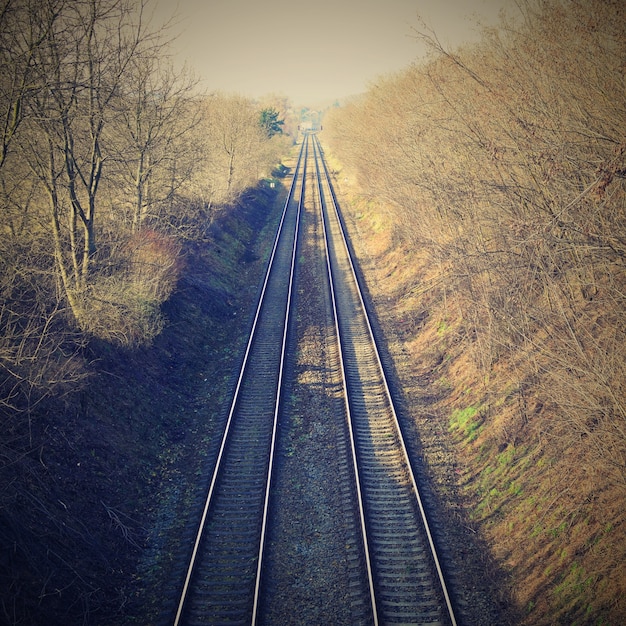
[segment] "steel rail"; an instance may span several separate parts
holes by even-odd
[[[282,338],[282,344],[274,410],[272,431],[263,509],[255,582],[252,623],[255,624],[258,601],[262,554],[265,537],[270,486],[276,436],[277,418],[279,409],[284,359],[295,264],[300,216],[304,195],[308,141],[303,141],[291,185],[284,206],[272,249],[243,359],[217,457],[209,486],[180,596],[174,621],[174,626],[179,626],[182,621],[193,577],[197,564],[199,549],[204,536],[206,526],[217,483],[239,400],[243,382],[247,370],[250,355],[257,333],[258,325],[265,302],[266,294],[274,266],[277,250],[281,239],[288,210],[293,201],[293,197],[300,172],[302,183],[298,203],[291,257],[291,266],[288,284],[288,292]]]
[[[318,155],[323,167],[325,181],[330,192],[332,209],[339,228],[341,242],[348,264],[350,273],[355,286],[372,347],[375,354],[377,365],[381,378],[387,403],[394,423],[400,449],[405,463],[413,493],[418,507],[424,531],[428,541],[431,556],[436,570],[439,583],[445,601],[447,614],[452,626],[456,626],[457,622],[444,575],[437,552],[424,505],[419,490],[395,407],[387,379],[362,293],[362,289],[354,265],[347,241],[347,237],[340,213],[339,206],[329,173],[326,165],[318,138],[314,134],[313,139],[313,147],[316,158],[316,168],[318,168]],[[318,182],[320,195],[322,195],[321,178]],[[342,370],[345,376],[345,366],[342,362]],[[332,267],[330,270],[332,284]],[[354,446],[354,439],[351,434],[352,441]]]
[[[298,243],[300,228],[300,222],[306,187],[306,162],[308,151],[308,141],[303,141],[304,161],[301,191],[298,206],[295,229],[294,244],[292,250],[288,292],[282,340],[276,402],[273,418],[272,437],[270,448],[270,456],[268,464],[268,473],[263,510],[260,542],[253,604],[252,625],[256,625],[260,589],[263,554],[265,543],[273,467],[275,452],[276,435],[281,403],[281,393],[287,347],[292,298],[298,248]]]
[[[337,340],[338,359],[343,389],[343,398],[350,444],[350,455],[354,474],[360,531],[364,550],[366,575],[367,579],[374,626],[378,626],[379,621],[370,551],[367,532],[362,490],[358,477],[359,472],[351,413],[342,343],[340,339],[340,332],[336,294],[335,278],[332,270],[329,249],[329,235],[323,213],[324,197],[316,144],[314,139],[313,147],[316,175],[317,188],[320,204],[320,212],[325,254],[327,277],[329,286],[332,314]]]

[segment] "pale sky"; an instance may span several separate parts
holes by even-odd
[[[412,30],[419,27],[418,14],[436,31],[441,41],[454,46],[477,38],[476,20],[493,25],[501,8],[514,12],[514,0],[158,0],[157,21],[170,16],[178,6],[180,36],[174,45],[178,60],[187,60],[205,90],[239,94],[254,98],[272,94],[287,96],[296,105],[312,106],[364,92],[379,76],[403,69],[424,56],[425,48],[413,37]]]

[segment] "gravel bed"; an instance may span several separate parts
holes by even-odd
[[[352,604],[365,583],[360,579],[359,550],[350,504],[352,480],[346,458],[343,400],[338,396],[339,382],[330,367],[331,328],[320,322],[327,314],[328,300],[322,287],[319,231],[311,214],[304,217],[306,233],[301,250],[297,284],[295,332],[297,351],[292,350],[286,370],[291,373],[284,401],[286,410],[280,424],[264,575],[264,599],[260,613],[262,624],[332,624],[338,626],[360,623],[358,608]]]

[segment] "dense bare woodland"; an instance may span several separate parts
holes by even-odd
[[[619,1],[519,1],[522,19],[503,20],[498,28],[485,30],[479,43],[453,51],[445,49],[426,26],[415,34],[430,45],[429,61],[378,81],[364,96],[326,115],[324,137],[346,179],[354,176],[362,199],[354,204],[353,214],[375,232],[394,231],[390,249],[402,249],[405,272],[396,308],[417,321],[410,331],[415,339],[422,333],[441,348],[440,361],[471,353],[473,360],[445,369],[448,404],[440,408],[455,435],[464,471],[464,489],[474,503],[474,520],[510,573],[515,595],[529,623],[619,623],[626,617],[624,520],[626,480],[626,8]]]
[[[96,336],[119,344],[134,345],[150,341],[161,329],[159,306],[173,290],[180,267],[180,242],[186,239],[199,239],[215,214],[272,169],[285,147],[278,137],[272,141],[259,122],[260,106],[241,97],[216,94],[201,98],[194,90],[195,82],[187,70],[175,70],[168,58],[167,28],[154,33],[148,25],[148,8],[141,3],[116,0],[30,2],[26,0],[5,0],[0,10],[2,69],[0,96],[3,132],[0,165],[0,191],[2,203],[1,359],[3,371],[2,402],[7,408],[24,409],[53,388],[82,378],[84,371],[76,352],[85,338]]]

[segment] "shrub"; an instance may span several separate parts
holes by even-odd
[[[111,273],[95,277],[81,300],[82,311],[80,317],[82,329],[94,336],[121,345],[132,346],[150,343],[162,330],[164,321],[159,306],[167,300],[175,288],[182,268],[180,245],[172,238],[153,230],[143,230],[134,234],[113,256]]]
[[[148,300],[160,303],[168,299],[175,287],[179,277],[182,266],[181,255],[181,247],[173,238],[150,229],[144,229],[134,234],[126,246],[126,251],[128,262],[128,281],[136,292]]]

